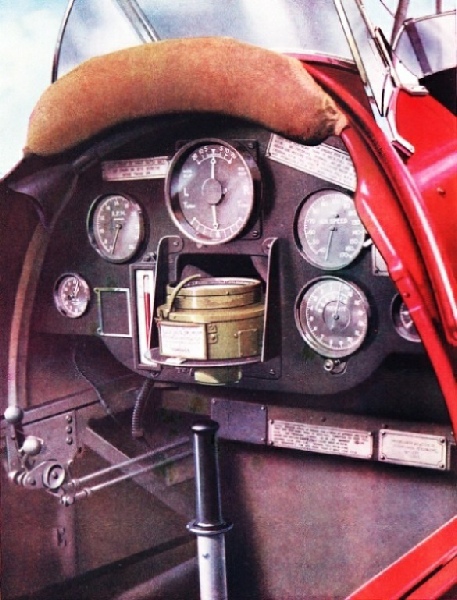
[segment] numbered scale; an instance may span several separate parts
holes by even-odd
[[[175,156],[171,162],[165,185],[165,192],[167,207],[171,218],[185,236],[198,243],[209,245],[216,245],[225,243],[240,235],[250,219],[254,206],[254,181],[257,171],[248,164],[249,157],[245,156],[233,146],[224,141],[215,138],[193,142],[184,146]]]
[[[369,313],[369,306],[367,298],[363,292],[356,284],[337,277],[323,277],[311,282],[303,288],[297,299],[295,311],[296,323],[301,335],[310,347],[322,356],[337,359],[343,358],[352,354],[358,350],[365,340],[368,331]]]
[[[56,281],[54,287],[54,304],[58,311],[65,317],[75,319],[79,318],[85,314],[89,306],[91,294],[88,283],[77,273],[64,273]]]
[[[295,226],[295,232],[298,245],[305,259],[311,264],[323,270],[339,270],[351,264],[357,257],[364,246],[367,233],[357,213],[355,205],[351,196],[340,191],[327,189],[316,192],[306,199],[297,212]]]

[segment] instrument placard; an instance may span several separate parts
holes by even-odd
[[[370,432],[364,431],[331,427],[314,425],[296,422],[277,420],[270,420],[268,426],[268,440],[271,445],[320,453],[340,455],[366,459],[371,459],[373,454],[373,437]]]
[[[205,325],[195,324],[178,325],[163,321],[158,323],[159,329],[160,353],[165,356],[175,357],[185,359],[203,360],[207,359],[206,330]]]
[[[266,156],[275,161],[298,170],[315,176],[345,188],[351,191],[355,191],[357,182],[355,169],[349,154],[345,151],[324,143],[317,146],[307,146],[284,138],[276,134],[272,134],[269,143]]]
[[[404,465],[438,469],[442,470],[447,468],[447,446],[446,439],[442,436],[407,432],[403,431],[385,430],[380,430],[378,459],[386,462]]]
[[[169,165],[169,157],[151,157],[149,158],[133,159],[106,161],[102,162],[102,176],[104,181],[118,181],[131,180],[154,179],[165,178],[167,174]]]

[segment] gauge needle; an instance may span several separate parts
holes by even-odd
[[[334,233],[337,229],[336,222],[335,222],[330,229],[328,237],[326,251],[324,260],[327,261],[329,257],[330,248],[332,241]],[[335,214],[335,221],[339,218],[339,214]]]
[[[118,238],[120,231],[122,228],[122,224],[120,223],[116,223],[115,228],[116,226],[116,230],[115,234],[111,251],[111,254],[113,254]]]
[[[78,296],[80,287],[78,278],[76,281],[73,294],[72,297],[75,298]]]
[[[326,261],[328,260],[330,248],[334,232],[337,230],[336,226],[334,226],[330,228],[330,229],[327,242],[326,251],[324,260]]]
[[[343,283],[340,283],[335,310],[334,309],[333,316],[333,322],[334,320],[333,326],[330,328],[333,329],[336,323],[339,319],[339,310],[341,302],[341,295],[342,291]]]
[[[217,214],[216,206],[215,204],[211,204],[211,209],[213,220],[213,225],[214,229],[218,229],[219,227],[218,219]]]
[[[212,179],[215,179],[215,170],[216,158],[212,157],[210,161],[211,169],[211,175],[210,175]]]
[[[79,291],[79,283],[78,279],[74,279],[74,284],[72,292],[69,293],[67,297],[69,301],[72,301],[76,299],[78,295]]]

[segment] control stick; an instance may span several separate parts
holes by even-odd
[[[195,423],[192,428],[193,436],[196,488],[196,519],[187,526],[190,531],[196,534],[200,583],[200,600],[227,600],[227,589],[225,551],[225,533],[231,529],[232,524],[225,521],[221,515],[220,484],[216,440],[216,435],[219,425],[214,421],[208,420]]]

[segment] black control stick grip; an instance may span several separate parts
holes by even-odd
[[[225,532],[231,528],[231,524],[224,521],[221,512],[220,484],[216,436],[219,426],[217,422],[210,420],[205,420],[192,425],[194,452],[196,487],[196,520],[188,526],[189,530],[196,533],[211,535]]]

